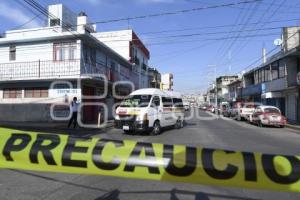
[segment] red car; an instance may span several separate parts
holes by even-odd
[[[280,110],[276,107],[272,106],[258,106],[255,110],[252,116],[252,122],[256,124],[261,127],[264,126],[278,126],[282,128],[284,128],[287,123],[287,122],[286,118],[282,115]]]

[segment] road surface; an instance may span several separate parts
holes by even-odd
[[[55,200],[59,199],[74,200],[105,200],[126,199],[130,200],[135,199],[159,199],[178,200],[184,199],[201,200],[226,199],[245,200],[268,199],[300,199],[300,194],[260,190],[232,188],[189,184],[139,180],[100,176],[77,175],[54,173],[45,173],[16,170],[0,170],[0,192],[1,200],[12,200],[16,199],[25,200]],[[127,139],[148,142],[153,142],[171,144],[184,144],[194,146],[200,146],[210,148],[216,148],[232,150],[249,151],[280,154],[295,154],[300,155],[300,133],[289,129],[271,128],[262,128],[243,122],[219,118],[213,120],[209,120],[212,116],[204,111],[195,112],[187,121],[186,126],[182,129],[177,130],[171,129],[165,130],[160,136],[130,135],[123,135],[121,130],[110,129],[104,133],[100,131],[90,131],[87,133],[78,133],[78,135],[83,134],[84,136],[101,137],[120,140]]]

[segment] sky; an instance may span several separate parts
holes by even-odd
[[[273,50],[269,55],[277,51],[281,48],[274,45],[274,40],[281,37],[282,27],[300,25],[300,0],[263,0],[246,4],[241,4],[229,6],[219,6],[227,4],[241,2],[249,0],[38,0],[45,7],[50,4],[62,3],[76,13],[83,11],[87,14],[91,22],[96,22],[131,17],[199,8],[207,9],[197,9],[192,12],[182,12],[175,14],[139,19],[97,24],[97,31],[108,31],[128,29],[133,29],[142,40],[150,51],[151,55],[149,65],[156,68],[162,73],[174,73],[174,89],[183,93],[198,94],[206,91],[213,81],[215,76],[239,74],[257,66],[262,63],[262,47],[266,48],[267,52]],[[19,0],[0,0],[0,33],[13,29],[43,26],[45,22],[28,8],[20,5]],[[218,7],[208,9],[214,6]]]

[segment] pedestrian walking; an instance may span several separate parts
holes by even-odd
[[[71,103],[71,108],[72,116],[70,120],[69,119],[68,128],[69,128],[73,122],[73,128],[76,128],[77,124],[77,119],[78,109],[79,103],[77,103],[77,97],[74,97],[72,102]]]

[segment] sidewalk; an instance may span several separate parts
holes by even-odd
[[[70,128],[67,127],[68,122],[0,122],[0,127],[10,128],[20,130],[27,130],[38,131],[63,132],[73,130],[79,131],[92,130],[104,130],[110,128],[111,128],[114,126],[114,122],[113,120],[109,120],[106,126],[101,128],[88,128],[78,127],[74,129],[72,127]]]
[[[287,124],[286,127],[287,128],[288,128],[300,131],[300,124],[295,124],[289,123],[291,124]]]

